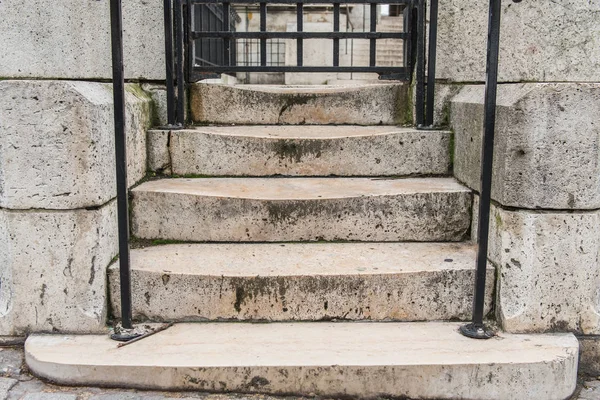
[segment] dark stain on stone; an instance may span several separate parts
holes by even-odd
[[[516,267],[521,268],[521,263],[517,260],[513,258],[511,258],[511,263],[513,263]]]
[[[170,280],[170,275],[168,274],[163,274],[162,276],[162,280],[164,285],[167,285]]]
[[[250,388],[261,388],[266,386],[270,384],[270,381],[263,377],[258,376],[254,376],[248,383],[244,385],[245,387]]]
[[[95,264],[96,256],[93,256],[92,258],[91,265],[90,280],[89,278],[88,284],[91,285],[93,284],[95,277],[95,272],[96,274],[95,268]]]
[[[147,304],[149,307],[150,303],[151,296],[149,292],[145,292],[144,295],[146,304]]]
[[[236,289],[236,300],[234,304],[234,308],[238,313],[241,312],[241,304],[243,303],[245,294],[244,292],[244,288],[241,286],[237,286]]]
[[[328,301],[325,301],[324,304],[324,310],[328,310]]]
[[[46,284],[42,284],[40,296],[41,301],[41,305],[44,305],[44,298],[46,293],[47,287],[47,285]]]
[[[271,145],[271,150],[278,156],[280,160],[289,160],[297,163],[301,162],[303,157],[308,156],[312,156],[315,158],[320,158],[324,149],[326,142],[322,140],[304,140],[300,141],[292,139],[283,139],[275,141]]]

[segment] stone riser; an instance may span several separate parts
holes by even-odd
[[[190,97],[191,117],[195,123],[232,124],[290,125],[301,124],[315,125],[329,124],[384,125],[399,124],[408,125],[412,123],[411,103],[407,84],[385,84],[358,86],[269,86],[200,84],[191,85]]]
[[[447,175],[450,167],[449,149],[451,133],[442,131],[426,132],[402,128],[368,127],[286,127],[258,126],[254,127],[200,127],[193,130],[171,131],[151,131],[149,135],[150,147],[157,156],[150,159],[164,160],[152,166],[155,170],[162,168],[170,162],[173,173],[179,175],[198,174],[212,176],[260,176],[277,175],[300,176],[378,176]]]
[[[173,245],[136,249],[131,252],[134,319],[160,321],[253,320],[285,321],[344,320],[385,320],[404,321],[467,320],[471,318],[475,259],[475,248],[469,245],[404,243],[348,244],[273,244],[203,244]],[[116,262],[109,270],[109,284],[113,315],[120,315],[120,292],[118,266]],[[494,283],[494,271],[491,267],[488,271],[486,310],[490,310]]]
[[[249,242],[320,241],[460,241],[469,233],[472,196],[470,191],[448,178],[393,179],[341,178],[289,178],[285,179],[261,178],[209,178],[203,179],[171,179],[147,182],[132,190],[132,231],[134,236],[147,239],[165,239],[189,241]]]

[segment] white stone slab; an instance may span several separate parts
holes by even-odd
[[[498,268],[497,316],[504,329],[511,332],[573,331],[582,334],[600,334],[600,306],[598,302],[600,288],[600,212],[557,212],[517,210],[512,211],[492,207],[489,257]]]
[[[0,201],[0,207],[14,209],[73,209],[103,205],[116,196],[116,183],[112,84],[76,81],[6,81],[0,81]],[[131,186],[146,174],[146,131],[151,122],[151,100],[136,84],[127,84],[126,89],[126,119],[128,166],[128,182]],[[3,2],[0,7],[7,7]]]
[[[0,3],[0,61],[0,77],[6,78],[85,79],[112,79],[109,1],[38,0],[26,3],[16,0],[5,0]],[[164,50],[163,2],[159,0],[123,0],[123,36],[126,79],[164,80],[165,73]]]
[[[190,100],[191,116],[194,122],[224,124],[262,124],[266,125],[279,124],[353,124],[364,125],[391,124],[410,125],[412,121],[407,84],[388,84],[333,86],[324,85],[302,86],[250,85],[228,85],[199,83],[191,86]]]
[[[106,336],[29,336],[25,347],[27,364],[34,374],[62,384],[131,387],[149,389],[187,389],[203,391],[291,394],[316,396],[397,397],[447,399],[560,400],[567,398],[576,389],[578,340],[571,334],[543,335],[519,335],[501,334],[498,338],[485,341],[470,339],[458,334],[458,323],[290,323],[278,324],[206,323],[202,324],[180,324],[131,345],[120,348]]]
[[[20,335],[31,332],[88,332],[97,333],[105,330],[107,311],[106,267],[117,253],[116,203],[112,202],[98,210],[52,211],[12,211],[0,209],[0,283],[2,287],[0,294],[0,335]]]
[[[277,175],[304,176],[372,176],[443,175],[448,174],[450,166],[450,131],[419,131],[409,128],[378,126],[247,126],[216,127],[198,127],[192,130],[171,131],[168,149],[164,134],[158,131],[149,131],[150,148],[154,149],[160,146],[164,150],[157,159],[156,165],[171,161],[174,174],[183,175],[196,174],[214,176],[254,176]]]
[[[472,245],[439,243],[327,243],[311,244],[189,244],[158,246],[131,250],[133,303],[134,317],[139,319],[160,320],[325,320],[338,319],[361,320],[468,320],[471,315],[475,260],[475,250]],[[113,315],[120,315],[119,267],[116,262],[108,271]],[[494,268],[488,270],[486,311],[490,309],[494,284]]]
[[[470,228],[471,192],[451,178],[370,179],[366,178],[214,178],[183,179],[166,179],[146,182],[132,190],[132,231],[136,237],[151,239],[168,239],[192,241],[304,241],[327,240],[380,241],[461,241]]]
[[[499,85],[492,192],[493,199],[506,206],[535,209],[600,209],[600,126],[597,121],[600,114],[600,84],[527,83]],[[480,181],[480,161],[483,120],[484,85],[467,85],[452,100],[451,121],[455,134],[454,171],[456,178],[478,191]]]
[[[566,0],[536,0],[516,4],[511,1],[503,1],[500,48],[499,81],[504,82],[536,81],[575,82],[600,82],[600,27],[597,23],[600,12],[600,4],[596,1]],[[485,1],[455,0],[440,0],[439,5],[438,40],[436,78],[458,82],[481,82],[485,81],[486,47],[489,3]]]

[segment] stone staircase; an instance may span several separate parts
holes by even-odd
[[[27,364],[37,374],[57,382],[145,388],[339,397],[382,397],[438,399],[565,399],[575,389],[578,341],[571,335],[504,335],[488,341],[469,340],[458,333],[459,322],[470,319],[476,250],[470,241],[472,193],[451,176],[450,131],[420,131],[396,124],[407,121],[406,88],[396,84],[336,88],[231,86],[199,84],[191,91],[192,119],[203,126],[177,131],[149,131],[150,167],[168,174],[164,178],[146,181],[132,190],[132,234],[137,238],[166,244],[131,250],[134,319],[141,321],[176,321],[179,325],[120,349],[105,336],[31,336],[26,345]],[[112,313],[120,314],[119,272],[116,263],[108,271]],[[493,310],[494,268],[488,267],[487,311]]]

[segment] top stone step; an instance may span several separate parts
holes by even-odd
[[[195,123],[230,124],[258,124],[265,125],[288,124],[307,124],[408,125],[412,123],[412,115],[409,94],[409,85],[404,83],[357,85],[278,86],[274,85],[229,85],[209,83],[198,83],[191,86],[191,117]]]

